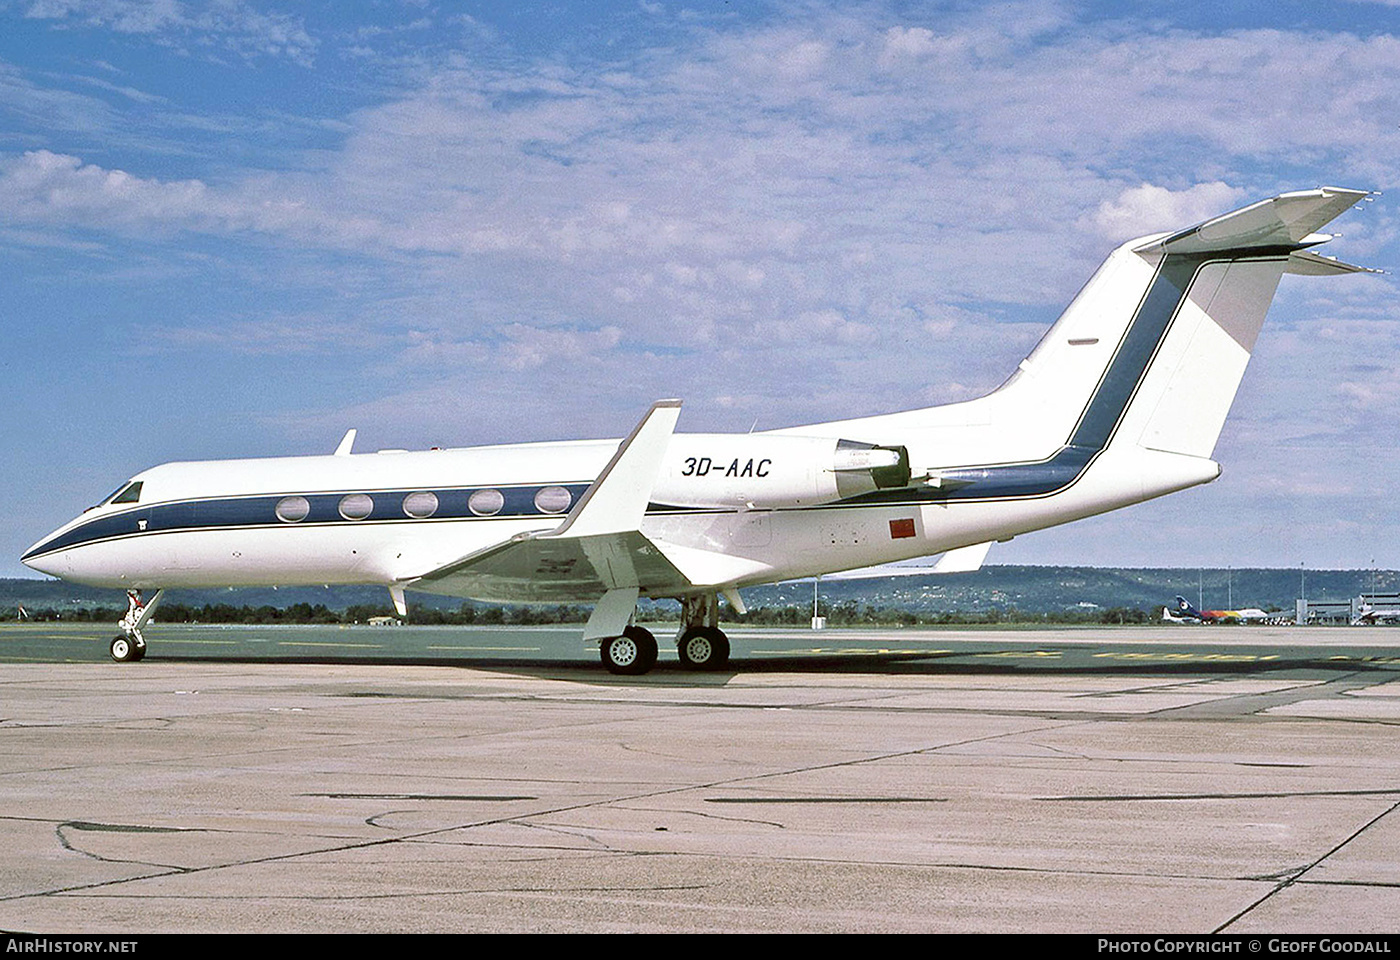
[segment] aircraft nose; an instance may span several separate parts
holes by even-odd
[[[70,565],[67,551],[43,553],[46,544],[50,543],[59,532],[56,530],[32,545],[21,557],[21,562],[32,569],[53,577],[63,577],[68,571]]]
[[[54,577],[61,577],[63,572],[59,554],[47,557],[39,558],[21,559],[25,565],[41,573]]]

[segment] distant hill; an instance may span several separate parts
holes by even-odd
[[[1254,606],[1291,612],[1300,589],[1299,569],[1242,569],[1112,568],[988,565],[972,574],[821,581],[819,591],[823,604],[852,602],[878,608],[901,609],[924,613],[945,611],[974,612],[1015,609],[1028,614],[1127,607],[1155,611],[1179,594],[1196,603],[1200,594],[1206,608]],[[256,588],[170,591],[168,600],[194,606],[213,604],[286,607],[299,603],[320,604],[339,612],[356,605],[385,605],[390,601],[383,587],[342,586],[334,587]],[[12,619],[19,604],[31,609],[87,609],[100,606],[126,608],[123,591],[91,589],[55,579],[0,579],[0,619]],[[1307,597],[1316,600],[1345,600],[1364,592],[1400,592],[1400,570],[1306,570]],[[803,606],[812,603],[813,585],[810,581],[747,588],[742,592],[747,606]],[[411,606],[456,611],[462,600],[410,592]]]
[[[1253,606],[1292,612],[1300,590],[1299,569],[1251,569],[1113,568],[989,565],[974,573],[943,576],[915,576],[861,580],[832,580],[820,582],[821,599],[834,603],[851,600],[872,606],[905,609],[921,612],[952,611],[974,612],[995,609],[1038,613],[1125,607],[1159,611],[1179,594],[1195,603],[1200,599],[1207,609]],[[1311,600],[1345,600],[1364,592],[1393,592],[1400,588],[1400,572],[1387,570],[1306,570],[1306,592]],[[743,592],[749,607],[764,602],[811,603],[812,583],[808,581],[747,589]]]

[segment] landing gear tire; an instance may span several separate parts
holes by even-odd
[[[140,647],[124,635],[120,635],[112,639],[109,649],[112,659],[118,662],[132,662],[140,659],[144,654],[144,647]]]
[[[134,645],[132,660],[136,661],[140,661],[144,659],[147,651],[147,646],[143,641]]]
[[[600,644],[600,653],[603,664],[611,673],[623,675],[641,675],[649,671],[657,661],[658,649],[654,636],[644,628],[629,626],[621,636],[604,639]]]
[[[683,665],[687,668],[701,670],[714,670],[721,669],[727,664],[730,652],[729,642],[725,634],[717,627],[696,627],[687,630],[678,642],[678,654]]]

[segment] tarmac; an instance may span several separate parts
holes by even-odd
[[[1379,653],[1308,665],[1247,663],[1230,670],[1105,658],[1101,669],[950,668],[939,659],[868,662],[840,672],[788,665],[711,674],[668,669],[624,679],[583,664],[468,664],[161,660],[154,650],[144,663],[6,663],[0,679],[0,929],[42,933],[279,932],[833,932],[1392,933],[1400,926],[1400,662]],[[1293,628],[1201,631],[1202,644],[1297,640]],[[1134,633],[1100,631],[1110,647]]]

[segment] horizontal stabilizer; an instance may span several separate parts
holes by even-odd
[[[1370,195],[1367,191],[1328,187],[1292,192],[1255,203],[1138,247],[1139,252],[1161,251],[1184,254],[1256,248],[1308,246],[1331,239],[1324,235],[1314,236],[1318,230],[1352,206]]]
[[[1377,269],[1347,263],[1331,257],[1321,256],[1305,249],[1291,253],[1284,271],[1291,274],[1313,276],[1329,276],[1363,272],[1379,274],[1385,272]]]

